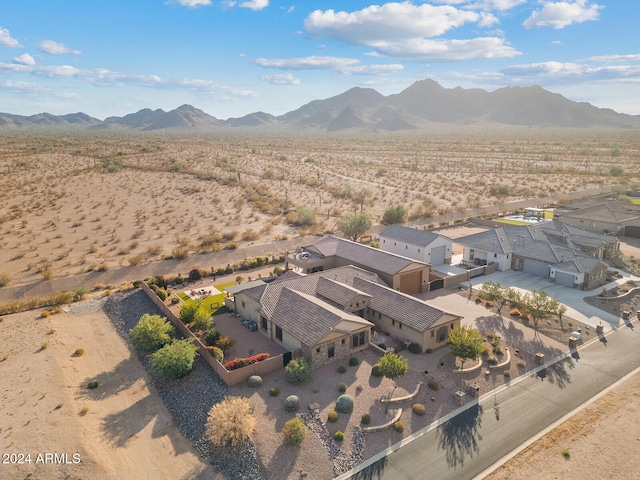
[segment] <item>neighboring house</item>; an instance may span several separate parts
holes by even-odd
[[[636,205],[628,202],[620,201],[609,201],[607,202],[598,204],[568,212],[564,212],[554,217],[560,222],[589,230],[590,231],[602,234],[614,234],[620,236],[627,236],[640,238],[640,205]]]
[[[304,247],[301,252],[287,256],[285,268],[289,269],[291,265],[295,265],[304,273],[311,273],[328,270],[347,265],[354,265],[375,273],[391,288],[410,294],[429,291],[429,273],[430,269],[428,264],[403,256],[333,236],[328,236],[321,239],[312,245]]]
[[[424,350],[445,344],[451,325],[459,325],[460,317],[439,310],[430,306],[425,302],[387,287],[376,274],[354,266],[344,266],[311,274],[279,278],[271,283],[240,291],[227,301],[227,305],[245,318],[254,320],[258,325],[258,331],[277,342],[290,351],[299,351],[316,366],[327,364],[350,356],[354,353],[366,348],[371,340],[372,328],[376,323],[381,330],[402,341],[415,342]]]
[[[530,226],[512,226],[496,228],[457,239],[456,242],[464,246],[463,259],[465,263],[478,265],[494,263],[497,270],[503,271],[512,269],[529,273],[544,277],[553,282],[571,287],[590,290],[606,283],[607,266],[601,259],[613,254],[618,248],[617,238],[597,234],[558,223],[554,221]]]
[[[380,249],[384,251],[400,255],[429,264],[434,266],[451,263],[452,247],[452,240],[442,235],[430,231],[417,229],[395,224],[390,226],[380,233]]]

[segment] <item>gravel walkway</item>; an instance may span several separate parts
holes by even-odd
[[[221,401],[230,393],[226,385],[201,358],[196,357],[193,369],[186,377],[178,380],[168,380],[151,369],[149,360],[145,357],[137,356],[150,376],[153,384],[173,418],[180,431],[194,446],[204,458],[230,479],[264,479],[257,460],[257,453],[253,443],[249,443],[237,448],[216,448],[205,436],[205,425],[209,411],[213,405]],[[105,312],[111,320],[121,337],[130,345],[129,330],[135,326],[141,316],[146,313],[155,314],[160,313],[153,303],[141,289],[111,295],[103,303]],[[97,304],[95,300],[73,304],[73,309],[83,313],[87,309],[96,308]]]

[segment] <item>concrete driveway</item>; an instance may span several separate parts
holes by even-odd
[[[615,329],[625,323],[619,316],[612,315],[586,303],[583,298],[600,294],[603,287],[589,291],[575,289],[553,283],[544,278],[532,274],[515,271],[506,271],[502,272],[496,272],[490,275],[472,278],[472,288],[476,289],[486,281],[498,282],[504,287],[512,287],[523,292],[528,292],[533,290],[544,291],[551,297],[568,307],[566,315],[573,318],[594,328],[601,323],[604,327],[605,331]],[[623,277],[603,286],[608,290],[629,280],[640,280],[640,278],[618,270]]]

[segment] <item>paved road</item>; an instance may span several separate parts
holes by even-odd
[[[640,366],[640,329],[634,324],[612,332],[603,340],[597,339],[566,358],[552,365],[546,365],[511,384],[486,395],[463,411],[437,427],[427,431],[423,435],[384,457],[360,466],[360,470],[339,478],[392,480],[425,479],[470,479],[484,471],[511,451],[538,434],[548,426],[560,419],[627,374]]]

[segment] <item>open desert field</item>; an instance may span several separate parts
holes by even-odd
[[[389,205],[400,204],[407,208],[411,220],[427,224],[432,215],[449,213],[462,219],[471,207],[480,213],[484,207],[525,199],[560,198],[569,193],[637,181],[640,150],[636,134],[620,131],[511,129],[491,132],[475,127],[451,127],[446,131],[375,135],[261,136],[238,133],[213,135],[123,134],[1,134],[0,139],[0,247],[1,283],[18,284],[173,257],[177,258],[305,234],[332,232],[339,216],[362,209],[372,215],[375,224]],[[311,221],[301,221],[288,213],[304,208],[313,212]]]

